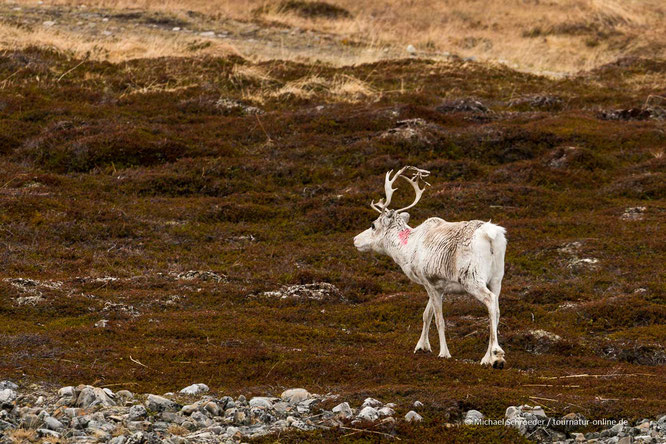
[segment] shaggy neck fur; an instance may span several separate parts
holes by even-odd
[[[386,235],[383,240],[383,251],[389,256],[399,265],[407,263],[412,254],[413,250],[415,230],[409,226],[401,217],[395,217],[391,223],[387,228]]]

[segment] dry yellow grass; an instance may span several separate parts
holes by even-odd
[[[122,37],[108,38],[72,32],[58,28],[39,27],[32,29],[27,29],[7,24],[0,23],[0,47],[8,49],[21,49],[31,46],[47,47],[70,52],[79,57],[89,57],[93,59],[115,61],[137,58],[150,58],[168,56],[184,56],[193,54],[191,47],[201,40],[195,37],[178,35],[168,35],[156,33],[126,33]],[[237,52],[232,47],[222,42],[212,42],[196,52],[200,54],[226,55]]]
[[[325,78],[318,75],[312,75],[288,83],[279,89],[272,91],[260,91],[264,95],[280,98],[310,99],[315,96],[323,96],[339,102],[346,102],[353,103],[363,100],[379,98],[379,93],[372,88],[366,83],[354,77],[345,75],[337,75],[330,79]]]
[[[28,443],[35,442],[39,439],[35,430],[27,429],[15,429],[10,431],[7,435],[12,443]]]
[[[280,1],[252,0],[243,1],[215,0],[154,1],[150,0],[46,0],[45,5],[85,5],[102,8],[158,11],[183,17],[187,11],[201,12],[208,24],[228,18],[249,22],[273,23],[331,34],[339,38],[348,38],[378,50],[361,57],[350,58],[343,54],[319,57],[329,62],[340,60],[340,64],[372,61],[383,57],[381,48],[392,48],[391,56],[407,54],[404,50],[408,44],[414,45],[420,54],[427,57],[437,57],[446,52],[488,60],[498,60],[518,68],[531,71],[571,72],[595,67],[624,55],[666,56],[666,8],[663,0],[554,0],[546,2],[535,0],[368,0],[361,2],[350,0],[329,0],[352,13],[350,18],[335,19],[306,17],[279,9]],[[187,43],[169,36],[148,37],[134,36],[126,42],[73,42],[65,36],[57,36],[54,45],[103,47],[111,58],[127,58],[140,54],[144,57],[172,54],[179,55],[186,53]],[[298,59],[305,57],[318,58],[317,50],[304,54],[294,54],[293,49],[261,51],[255,45],[240,51],[246,57]],[[213,44],[203,52],[214,53],[234,50]],[[0,34],[3,46],[7,45],[4,29]],[[33,40],[38,37],[24,35],[14,41],[20,41],[23,37]],[[18,0],[22,3],[34,5],[34,1]],[[51,34],[42,35],[49,41]]]

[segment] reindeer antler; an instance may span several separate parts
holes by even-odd
[[[396,211],[399,212],[404,211],[416,205],[421,197],[425,188],[421,189],[418,185],[418,180],[423,180],[426,186],[430,186],[430,183],[425,182],[424,177],[427,177],[431,172],[411,166],[406,166],[402,168],[391,178],[392,170],[386,173],[385,180],[385,187],[386,200],[382,199],[376,204],[372,200],[371,207],[380,213],[384,212],[388,207],[390,205],[393,193],[398,188],[393,188],[394,183],[398,177],[401,177],[409,182],[415,190],[416,198],[412,204]],[[403,175],[404,172],[409,169],[415,171],[411,179]]]

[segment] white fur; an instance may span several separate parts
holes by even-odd
[[[452,223],[439,218],[430,218],[414,228],[408,226],[409,215],[384,208],[379,217],[373,222],[373,226],[355,237],[353,242],[359,251],[372,251],[392,257],[409,279],[425,288],[430,298],[423,315],[423,330],[415,350],[431,351],[428,334],[431,320],[434,316],[440,342],[440,357],[451,357],[446,342],[442,304],[443,294],[464,292],[474,296],[488,308],[490,323],[490,335],[488,348],[481,364],[502,368],[504,364],[504,352],[498,343],[497,332],[500,314],[498,301],[504,270],[504,257],[506,248],[505,229],[489,222],[469,221]]]

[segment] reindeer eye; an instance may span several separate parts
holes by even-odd
[[[371,225],[371,229],[374,230],[375,230],[376,226],[375,228],[375,224],[374,221]]]

